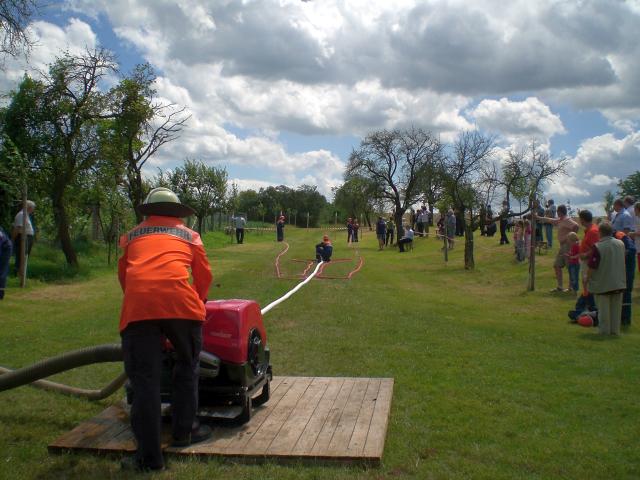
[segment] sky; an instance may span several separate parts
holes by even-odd
[[[374,0],[71,0],[49,1],[29,27],[37,42],[27,66],[22,60],[9,61],[0,76],[0,92],[14,88],[27,69],[43,69],[63,50],[74,52],[102,45],[115,53],[124,73],[140,62],[149,62],[158,73],[157,92],[163,101],[186,106],[191,117],[180,139],[168,145],[148,163],[147,175],[179,165],[187,156],[226,169],[241,189],[278,185],[313,185],[330,198],[332,187],[339,185],[350,153],[367,133],[382,128],[422,127],[450,143],[461,131],[476,129],[495,136],[500,152],[535,140],[553,157],[568,157],[567,175],[546,186],[546,198],[601,213],[604,191],[617,189],[617,182],[640,167],[640,0],[580,1],[522,0],[450,1]]]

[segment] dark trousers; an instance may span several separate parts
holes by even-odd
[[[423,222],[417,222],[417,229],[420,234],[422,234],[424,233],[424,229],[425,225]]]
[[[500,244],[508,244],[510,243],[507,236],[507,221],[505,218],[504,220],[500,220],[499,224],[500,232]]]
[[[137,456],[139,463],[150,468],[159,468],[163,466],[161,447],[161,402],[160,398],[163,336],[167,337],[175,348],[176,360],[172,378],[172,430],[174,438],[181,439],[188,437],[195,425],[198,397],[198,377],[199,355],[202,343],[202,322],[196,321],[167,319],[169,320],[145,320],[131,323],[121,334],[125,369],[133,390],[133,398],[130,417],[133,432],[138,445]]]
[[[630,325],[632,313],[631,304],[632,292],[634,284],[635,272],[636,256],[635,251],[629,251],[625,255],[626,284],[627,288],[623,293],[622,302],[621,325]]]
[[[394,230],[388,230],[386,231],[385,244],[388,246],[390,242],[392,246],[394,242]]]
[[[6,285],[9,272],[9,266],[12,249],[11,246],[11,242],[8,238],[4,243],[0,244],[0,299],[4,299]]]
[[[242,244],[243,243],[244,235],[244,228],[236,228],[235,232],[236,234],[236,239],[238,244]]]
[[[278,228],[277,226],[277,241],[279,242],[283,241],[284,237],[283,228]]]
[[[14,271],[17,276],[19,274],[21,265],[20,260],[22,248],[22,237],[19,233],[16,237],[13,250],[15,255],[15,263],[14,261],[15,269]],[[30,255],[33,243],[33,235],[27,235],[26,244],[26,256]]]
[[[401,238],[398,242],[398,244],[400,252],[404,252],[404,245],[412,242],[412,239],[408,238]]]

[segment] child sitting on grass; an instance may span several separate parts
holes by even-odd
[[[579,290],[580,257],[580,244],[578,236],[575,232],[570,232],[567,236],[567,240],[569,244],[568,261],[567,266],[569,274],[570,290],[575,293]]]

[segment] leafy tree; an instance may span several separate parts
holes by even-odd
[[[68,265],[78,266],[77,256],[71,240],[69,213],[69,207],[73,200],[72,190],[77,186],[79,176],[95,164],[99,151],[98,120],[110,117],[108,95],[100,89],[100,83],[107,74],[115,72],[116,66],[113,56],[105,49],[89,50],[81,55],[66,54],[56,60],[40,81],[25,76],[18,89],[13,95],[5,113],[5,133],[25,157],[29,159],[32,168],[37,174],[40,187],[50,199],[58,237]]]
[[[630,195],[637,199],[636,200],[640,199],[640,170],[635,172],[624,179],[619,181],[618,185],[619,189],[619,196],[625,196]]]
[[[222,210],[224,205],[227,186],[228,176],[225,169],[208,166],[204,162],[191,159],[186,159],[183,165],[169,172],[161,172],[158,182],[159,186],[167,186],[177,193],[181,201],[194,209],[197,220],[197,230],[202,233],[204,218],[214,212]]]
[[[608,218],[609,216],[613,210],[613,205],[615,198],[613,194],[610,190],[607,190],[604,195],[603,202],[604,200],[603,207],[607,215]]]
[[[402,234],[402,218],[407,209],[417,202],[422,194],[419,178],[419,174],[428,163],[442,156],[443,148],[438,138],[429,133],[415,127],[407,130],[381,130],[367,135],[358,149],[353,151],[349,159],[345,177],[359,176],[369,180],[378,186],[377,197],[387,201],[394,207],[394,216],[397,227],[398,239]]]
[[[351,176],[339,187],[333,188],[334,198],[334,205],[340,210],[350,217],[359,218],[362,213],[370,226],[371,224],[371,216],[375,208],[377,201],[377,196],[379,189],[378,185],[367,178],[359,176]]]

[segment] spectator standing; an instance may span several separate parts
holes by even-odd
[[[621,231],[627,234],[632,231],[635,227],[633,219],[629,212],[625,209],[623,200],[619,198],[614,201],[613,207],[614,211],[612,215],[612,219],[611,224],[614,231]]]
[[[541,218],[544,217],[544,209],[541,205],[537,198],[533,203],[533,212],[536,216]],[[543,241],[543,227],[540,222],[536,222],[535,234],[535,238],[536,244]]]
[[[276,225],[277,241],[280,242],[284,241],[284,239],[285,217],[281,215],[278,219]]]
[[[36,206],[34,202],[30,200],[27,200],[27,212],[25,232],[21,231],[23,230],[24,214],[22,209],[16,214],[13,225],[12,234],[12,241],[14,246],[15,260],[15,274],[19,275],[21,266],[22,240],[23,232],[26,236],[26,243],[25,260],[30,254],[34,239],[34,228],[30,216],[34,211]]]
[[[376,225],[376,234],[379,244],[379,250],[383,250],[385,243],[385,237],[386,233],[387,225],[382,216],[379,216]]]
[[[402,253],[405,252],[404,246],[412,243],[414,238],[414,231],[408,223],[404,228],[404,233],[403,237],[398,240],[399,251]]]
[[[347,233],[348,235],[347,242],[350,243],[353,241],[353,222],[352,218],[348,218],[346,228],[347,226]]]
[[[579,231],[579,225],[567,215],[567,207],[564,205],[558,205],[557,210],[558,218],[540,217],[536,219],[538,224],[546,223],[554,225],[558,227],[558,239],[560,246],[554,262],[554,267],[557,283],[557,287],[553,291],[564,291],[563,286],[563,269],[567,264],[570,245],[568,239],[568,233]]]
[[[593,223],[593,218],[592,213],[588,210],[581,210],[579,214],[579,219],[580,223],[584,229],[584,235],[580,245],[580,259],[582,287],[582,294],[584,298],[585,304],[594,305],[595,301],[593,294],[589,292],[588,279],[588,259],[591,257],[594,246],[599,241],[600,237],[598,226]]]
[[[531,250],[532,232],[531,223],[528,219],[524,221],[524,253],[525,259],[529,259]]]
[[[598,309],[599,328],[600,334],[611,335],[619,335],[620,329],[622,302],[622,293],[626,287],[624,258],[625,254],[625,248],[623,242],[613,237],[613,230],[610,222],[602,222],[599,227],[600,239],[593,248],[588,262],[589,270],[589,287],[595,298],[595,302]]]
[[[417,230],[419,235],[423,236],[424,232],[425,222],[425,215],[424,213],[427,207],[423,206],[418,210],[417,214],[416,219]]]
[[[568,261],[567,269],[568,267],[570,289],[574,292],[579,292],[580,252],[580,244],[578,236],[575,232],[571,232],[566,236],[569,244]]]
[[[636,251],[635,241],[628,235],[622,232],[614,231],[614,238],[622,241],[625,247],[625,266],[626,288],[624,292],[623,291],[621,322],[624,327],[630,325],[632,316],[631,311],[632,303],[631,299],[635,275]]]
[[[633,238],[635,242],[637,255],[637,260],[638,270],[640,273],[640,202],[636,202],[634,206],[634,211],[635,227],[634,231],[629,234],[631,238]]]
[[[241,215],[237,217],[233,217],[235,228],[236,239],[238,244],[242,244],[244,237],[244,231],[246,224],[246,219]]]
[[[12,249],[12,243],[9,236],[0,226],[0,301],[4,298],[7,280],[9,273],[9,266]]]
[[[549,199],[547,202],[545,211],[544,216],[548,218],[556,218],[557,214],[557,208],[555,204],[553,199]],[[549,223],[544,225],[545,233],[546,240],[548,248],[552,248],[553,244],[553,225]]]
[[[356,218],[353,222],[353,227],[352,225],[353,230],[352,241],[355,243],[359,242],[358,235],[359,229],[360,227]]]
[[[510,210],[508,202],[505,200],[502,204],[502,209],[500,212],[499,226],[500,232],[500,245],[509,244],[509,241],[507,237],[508,218]]]
[[[449,209],[446,216],[445,223],[445,227],[446,235],[448,243],[448,249],[451,250],[454,248],[455,242],[456,227],[457,221],[456,217],[454,213],[453,209]]]
[[[390,217],[388,221],[386,223],[386,228],[385,245],[389,245],[390,243],[393,247],[394,242],[395,230],[395,223],[394,223],[392,218]]]
[[[514,236],[516,259],[518,262],[522,262],[526,259],[525,250],[525,226],[523,220],[518,220],[515,227],[514,232]]]

